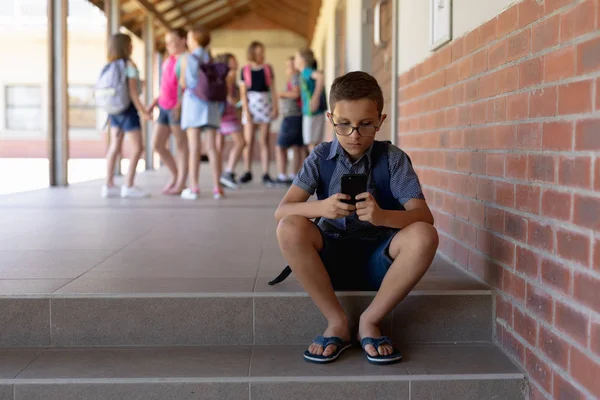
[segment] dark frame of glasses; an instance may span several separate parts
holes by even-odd
[[[356,130],[360,137],[371,137],[375,135],[380,125],[373,125],[353,126],[349,124],[337,124],[334,122],[332,117],[329,117],[330,121],[333,127],[336,134],[342,136],[351,136]],[[343,126],[351,128],[350,132],[346,134],[338,132],[338,126]],[[366,128],[374,130],[369,134],[365,134],[360,131]]]

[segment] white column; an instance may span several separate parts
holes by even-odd
[[[154,87],[154,72],[155,40],[154,17],[152,14],[147,14],[143,32],[144,46],[145,78],[145,105],[150,105],[154,99],[154,95],[153,91]],[[145,166],[146,170],[154,170],[153,154],[153,150],[151,145],[151,141],[153,125],[153,121],[147,121],[144,123],[145,127],[145,147],[146,151],[145,158]]]
[[[121,24],[120,0],[105,0],[105,15],[107,19],[107,48],[112,35],[119,33]],[[121,157],[119,154],[116,159],[115,166],[115,176],[121,175]],[[110,132],[108,131],[106,132],[107,138],[106,142],[107,144],[107,148],[110,144]]]
[[[48,0],[48,81],[49,87],[48,94],[49,114],[48,127],[50,186],[68,186],[68,160],[69,156],[68,145],[68,96],[67,89],[68,85],[67,56],[67,14],[68,4],[67,0]]]
[[[348,72],[353,71],[359,71],[371,72],[371,63],[372,59],[371,48],[373,41],[373,14],[371,4],[371,0],[352,0],[346,2],[346,61],[348,68]]]

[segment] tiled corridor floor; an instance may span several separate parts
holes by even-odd
[[[74,185],[67,189],[48,189],[13,195],[0,196],[0,294],[126,294],[197,293],[302,292],[302,288],[293,276],[275,287],[268,286],[267,282],[279,273],[286,264],[277,247],[273,212],[284,192],[280,189],[265,189],[257,184],[229,193],[227,198],[217,202],[210,197],[210,187],[203,188],[205,196],[196,202],[158,195],[166,179],[163,171],[141,174],[137,183],[154,194],[152,198],[141,200],[103,199],[99,195],[99,181]],[[479,290],[485,287],[437,258],[432,267],[417,289]],[[208,169],[204,164],[203,182],[209,182]]]

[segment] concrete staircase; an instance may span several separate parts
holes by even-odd
[[[432,268],[428,283],[417,288],[385,321],[383,328],[403,350],[405,361],[393,366],[370,366],[358,348],[345,353],[336,363],[323,366],[308,364],[302,358],[302,353],[313,337],[324,329],[325,322],[307,296],[299,290],[293,277],[280,285],[249,293],[151,294],[58,294],[31,296],[4,296],[0,301],[0,400],[98,400],[102,399],[179,400],[205,399],[260,400],[334,399],[421,400],[519,400],[527,397],[524,375],[492,342],[492,293],[480,283],[462,275],[460,285],[449,279],[435,279],[436,269]],[[354,321],[372,298],[373,293],[339,293],[341,301]]]

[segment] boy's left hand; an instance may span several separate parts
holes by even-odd
[[[357,201],[356,206],[356,213],[361,221],[369,222],[375,226],[381,226],[383,217],[383,211],[378,205],[376,201],[370,193],[366,192],[356,196]]]

